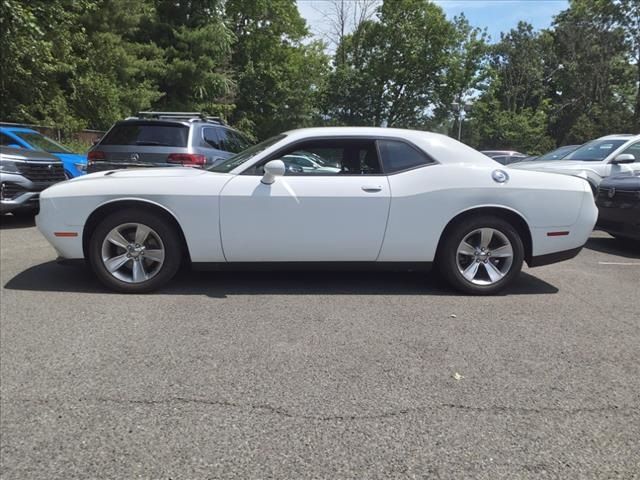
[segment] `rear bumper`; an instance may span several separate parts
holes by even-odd
[[[575,257],[579,254],[583,247],[572,248],[573,249],[536,256],[531,257],[531,260],[527,263],[531,267],[537,267],[551,264],[571,259]]]

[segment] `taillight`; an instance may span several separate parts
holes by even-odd
[[[172,163],[179,164],[186,166],[190,166],[201,167],[205,165],[206,161],[206,157],[200,154],[178,153],[173,153],[168,156],[167,161],[168,163]]]
[[[105,160],[106,156],[104,152],[98,150],[94,150],[89,152],[87,157],[89,162],[100,161]]]

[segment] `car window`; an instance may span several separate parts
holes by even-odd
[[[203,138],[206,144],[211,147],[217,149],[221,149],[220,145],[219,138],[216,131],[217,129],[213,127],[208,127],[203,129]]]
[[[189,127],[181,125],[148,124],[142,123],[125,123],[114,126],[101,141],[99,145],[124,145],[157,146],[186,147],[189,133]]]
[[[603,160],[626,142],[626,140],[595,140],[590,142],[589,142],[577,149],[572,153],[566,156],[563,160],[586,161],[601,161]]]
[[[279,159],[285,163],[286,168],[285,175],[371,175],[380,174],[381,170],[374,140],[366,139],[320,139],[299,143],[271,157],[253,170],[253,174],[263,175],[263,164],[270,160]]]
[[[9,136],[3,133],[0,133],[0,146],[18,145],[16,140],[15,140]],[[22,148],[21,145],[20,148]]]
[[[224,128],[217,129],[219,148],[222,150],[234,153],[238,153],[246,149],[250,146],[250,142],[242,135],[232,130]]]
[[[70,150],[47,137],[39,133],[31,132],[15,132],[15,135],[23,140],[36,150],[52,153],[72,153]]]
[[[620,153],[623,154],[630,154],[634,156],[636,162],[640,161],[640,142],[636,142],[638,143],[633,144],[629,147]]]
[[[391,173],[398,172],[435,163],[423,153],[405,142],[393,140],[378,140],[378,145],[385,173]]]

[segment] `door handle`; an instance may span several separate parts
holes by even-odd
[[[372,193],[374,192],[378,192],[382,190],[382,186],[380,185],[364,185],[361,187],[363,191]]]

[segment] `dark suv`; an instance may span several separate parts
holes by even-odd
[[[37,214],[39,193],[46,188],[58,182],[66,179],[62,162],[57,158],[46,152],[0,146],[0,214],[11,213],[18,215],[31,216]]]
[[[247,148],[252,144],[246,136],[224,124],[219,117],[212,117],[197,113],[179,112],[140,112],[138,116],[117,122],[88,153],[87,173],[124,168],[186,166],[205,167],[227,158]]]

